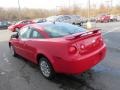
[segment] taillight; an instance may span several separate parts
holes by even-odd
[[[69,53],[71,54],[75,54],[77,52],[77,48],[75,46],[71,46],[69,49]]]

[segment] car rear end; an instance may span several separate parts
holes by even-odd
[[[90,69],[102,60],[105,56],[106,50],[106,46],[103,40],[101,33],[99,29],[91,30],[93,31],[88,31],[80,27],[74,25],[68,24],[62,23],[64,24],[58,23],[56,23],[46,26],[45,30],[49,35],[52,38],[48,40],[50,41],[49,45],[48,44],[44,44],[49,46],[46,46],[48,52],[50,53],[52,57],[51,58],[53,62],[52,64],[55,71],[59,73],[70,74],[78,74],[83,72],[89,69]]]
[[[101,35],[101,32],[98,30],[94,30],[96,31],[92,31],[90,32],[84,33],[80,35],[68,37],[66,37],[64,38],[68,41],[67,48],[68,49],[64,49],[63,53],[67,52],[65,53],[68,53],[64,55],[63,54],[61,58],[56,58],[55,66],[57,71],[62,73],[69,74],[78,74],[90,69],[102,60],[105,56],[106,50],[106,46]]]

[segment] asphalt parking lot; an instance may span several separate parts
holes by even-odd
[[[35,65],[31,63],[20,57],[13,57],[10,52],[8,45],[8,41],[11,34],[12,34],[10,31],[6,30],[0,30],[0,90],[120,90],[120,46],[120,22],[115,22],[111,23],[97,23],[96,26],[97,28],[101,28],[103,33],[104,39],[107,45],[107,54],[104,60],[99,64],[90,70],[82,74],[74,76],[60,75],[59,75],[52,81],[47,80],[40,74],[38,66]]]

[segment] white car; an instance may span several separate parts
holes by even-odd
[[[110,15],[110,21],[112,22],[117,21],[117,16],[113,15]]]
[[[117,16],[117,21],[120,21],[120,16]]]
[[[82,23],[80,16],[76,15],[59,15],[57,16],[53,16],[46,18],[47,21],[54,22],[61,22],[73,24],[77,24],[78,26],[78,23],[81,27]]]
[[[73,22],[73,24],[80,25],[81,26],[82,25],[84,21],[83,22],[83,18],[78,15],[70,15],[71,18]]]

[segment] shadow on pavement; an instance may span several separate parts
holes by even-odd
[[[86,72],[81,74],[82,75],[75,75],[77,76],[70,75],[66,75],[60,74],[57,76],[56,77],[53,81],[55,83],[60,84],[60,86],[58,86],[64,90],[100,90],[98,89],[94,89],[91,85],[90,87],[89,81],[93,79],[92,76],[92,71],[90,70]]]
[[[88,82],[93,80],[92,73],[93,75],[93,71],[92,70],[88,70],[90,71],[87,71],[81,74],[82,75],[77,75],[73,76],[75,75],[71,75],[57,74],[56,76],[52,81],[51,79],[52,82],[59,85],[59,89],[60,88],[64,90],[101,90],[99,89],[95,89],[91,86],[90,85],[89,83],[91,82]],[[17,58],[18,58],[28,65],[31,66],[29,67],[36,69],[39,73],[39,69],[38,65],[36,65],[30,62],[24,58],[20,56],[17,56]]]
[[[64,90],[101,90],[99,89],[95,89],[91,86],[90,85],[89,83],[91,82],[88,82],[93,80],[92,73],[93,75],[93,71],[91,70],[89,70],[79,75],[71,75],[57,74],[55,78],[52,80],[50,80],[54,83],[59,85],[59,89],[60,88]],[[38,73],[39,72],[39,68],[38,65],[36,65],[30,62],[24,58],[20,56],[17,56],[17,58],[18,58],[28,65],[32,68],[37,69]],[[24,66],[23,67],[24,69]]]

